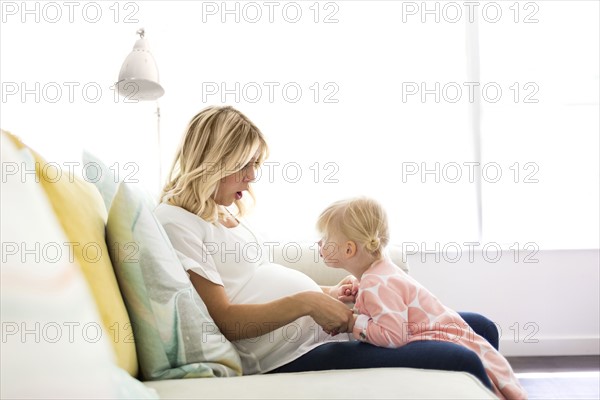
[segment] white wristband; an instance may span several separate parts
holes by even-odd
[[[367,341],[367,329],[368,321],[370,320],[369,316],[360,313],[356,319],[353,329],[353,336],[358,340],[363,341]]]

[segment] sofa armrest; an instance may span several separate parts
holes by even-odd
[[[319,257],[318,248],[315,243],[289,243],[284,245],[272,246],[271,260],[276,263],[302,272],[311,278],[320,285],[328,286],[337,284],[350,273],[342,269],[331,268],[326,266],[321,257]],[[400,246],[390,245],[387,250],[388,254],[392,261],[406,272],[409,273],[409,266],[403,254]]]

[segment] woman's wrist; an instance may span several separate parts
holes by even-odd
[[[306,291],[297,293],[291,296],[296,304],[296,309],[300,310],[302,315],[313,316],[313,310],[315,310],[318,303],[317,298],[320,294],[317,292]]]

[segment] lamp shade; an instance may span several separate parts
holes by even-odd
[[[117,86],[119,94],[130,100],[156,100],[164,94],[164,90],[159,83],[158,70],[155,60],[150,51],[146,40],[143,36],[143,31],[140,32],[141,38],[136,41],[132,51],[123,62],[119,75]]]

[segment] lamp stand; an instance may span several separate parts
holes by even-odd
[[[160,122],[161,117],[160,108],[158,100],[156,102],[156,108],[155,115],[156,113],[157,133],[157,144],[158,166],[158,187],[159,191],[158,193],[160,197],[162,191],[164,183],[163,181],[162,170],[161,143]]]

